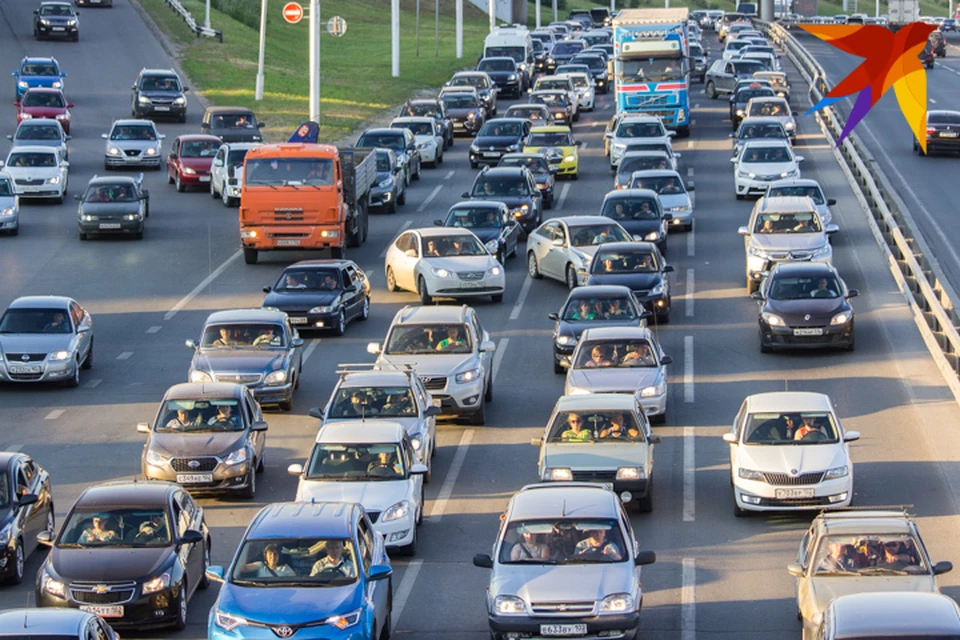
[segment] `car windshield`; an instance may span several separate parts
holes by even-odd
[[[502,214],[499,207],[458,207],[451,210],[445,222],[444,226],[450,227],[475,228],[493,228],[497,229],[502,228],[503,224]]]
[[[569,96],[565,93],[555,92],[557,93],[536,93],[531,96],[531,103],[542,104],[549,106],[560,107],[565,107],[569,105]]]
[[[510,117],[519,117],[531,120],[544,120],[546,119],[540,107],[509,107],[507,114]]]
[[[737,60],[733,62],[735,74],[739,76],[749,76],[758,71],[767,70],[764,64],[758,61],[752,60]]]
[[[624,82],[667,82],[683,80],[685,76],[685,72],[682,59],[676,58],[658,58],[650,57],[644,58],[633,57],[629,58],[621,58],[619,62],[619,79]]]
[[[525,157],[503,157],[500,162],[500,166],[525,166],[533,173],[545,173],[549,172],[549,165],[546,158],[542,156],[527,156]]]
[[[59,76],[60,74],[57,65],[50,63],[29,63],[23,65],[20,73],[24,76]]]
[[[248,539],[244,543],[231,570],[230,580],[233,584],[252,587],[295,587],[316,588],[344,586],[355,583],[358,579],[357,555],[352,540],[336,538],[323,539],[313,537],[285,539]]]
[[[407,103],[401,114],[402,116],[419,117],[428,117],[439,118],[438,108],[437,103],[427,102],[425,103]]]
[[[380,418],[395,417],[416,417],[418,413],[417,407],[412,391],[409,387],[340,387],[335,395],[326,418],[359,418],[376,416]]]
[[[103,508],[84,507],[75,509],[62,529],[56,545],[61,548],[122,547],[167,547],[172,544],[170,524],[166,512],[160,508]]]
[[[542,80],[537,82],[536,85],[535,90],[547,90],[568,91],[570,83],[568,79],[556,79],[554,80]]]
[[[522,135],[522,125],[516,122],[504,122],[496,120],[492,120],[484,124],[478,135],[482,136],[505,137],[518,137]]]
[[[480,256],[489,254],[484,246],[472,235],[452,235],[440,237],[429,237],[424,239],[424,258],[470,256]]]
[[[790,110],[786,103],[766,101],[759,101],[750,105],[748,112],[748,117],[777,117],[790,116]]]
[[[591,274],[624,274],[647,273],[659,273],[661,266],[657,258],[652,251],[642,250],[635,250],[631,251],[600,251],[593,257]]]
[[[53,125],[22,124],[17,128],[16,140],[43,140],[60,141],[62,137],[58,125]]]
[[[502,177],[484,177],[478,178],[472,193],[473,197],[482,197],[501,196],[516,197],[529,195],[526,181],[521,177],[500,176]]]
[[[666,176],[636,176],[633,180],[631,187],[649,189],[655,192],[659,195],[677,195],[686,193],[683,183],[678,177],[668,175]]]
[[[618,221],[623,220],[659,220],[661,216],[659,209],[659,203],[656,198],[644,197],[636,197],[634,198],[620,198],[607,200],[604,204],[601,215]]]
[[[738,138],[742,140],[761,138],[787,139],[786,131],[780,123],[770,123],[758,125],[745,122],[740,128]]]
[[[404,135],[400,133],[365,133],[358,139],[356,147],[376,147],[387,148],[399,152],[405,151],[406,147],[406,140]],[[406,128],[405,126],[400,128]]]
[[[516,64],[513,59],[507,60],[495,60],[483,59],[478,66],[478,70],[485,71],[516,71]]]
[[[117,140],[126,141],[130,140],[153,141],[157,141],[157,134],[154,127],[146,125],[122,125],[114,128],[110,136],[110,140]]]
[[[838,442],[837,428],[832,414],[827,412],[767,412],[750,414],[745,421],[743,443],[750,445],[792,445],[833,444]]]
[[[213,158],[217,152],[222,143],[218,140],[186,141],[181,144],[180,155],[186,158]]]
[[[66,104],[61,93],[28,91],[21,99],[21,105],[25,107],[39,107],[64,108]]]
[[[242,324],[222,324],[208,325],[205,329],[200,347],[214,349],[247,348],[251,347],[264,348],[281,348],[286,346],[284,336],[283,327],[279,324],[257,323],[244,323]]]
[[[402,451],[397,443],[363,444],[317,443],[312,451],[305,475],[306,480],[347,481],[383,481],[404,480],[406,476]]]
[[[888,534],[850,535],[825,535],[820,540],[812,564],[815,575],[920,575],[929,573],[929,569],[921,549],[921,543],[912,534],[898,533]]]
[[[754,233],[767,234],[819,233],[822,231],[818,216],[813,213],[763,213],[758,215],[755,224]]]
[[[231,114],[218,114],[211,118],[211,129],[251,129],[256,128],[256,121],[254,115],[250,113]]]
[[[770,89],[766,88],[751,88],[739,91],[736,98],[736,102],[741,103],[745,103],[754,98],[761,97],[773,96],[774,92]],[[749,114],[752,116],[759,116],[755,109]],[[764,114],[767,115],[775,115],[773,114]]]
[[[45,308],[36,309],[20,308],[8,309],[0,320],[0,334],[5,333],[9,334],[42,333],[64,334],[72,333],[72,327],[67,309]]]
[[[585,56],[581,58],[579,57],[573,61],[580,64],[586,64],[591,71],[596,70],[606,69],[606,63],[601,57],[595,56]]]
[[[670,164],[668,159],[662,155],[648,154],[641,156],[636,156],[622,159],[617,171],[619,179],[621,183],[632,179],[632,174],[637,171],[656,170],[662,170],[671,169]],[[643,176],[637,176],[638,180],[642,180]]]
[[[766,146],[764,147],[753,147],[746,150],[743,154],[741,160],[742,163],[781,163],[792,162],[793,159],[789,150],[786,146]]]
[[[180,399],[167,401],[159,416],[155,431],[160,432],[174,432],[178,433],[193,432],[213,433],[242,431],[244,428],[241,411],[237,400],[233,398],[223,398],[221,399]]]
[[[429,122],[400,122],[391,124],[391,128],[398,129],[408,129],[415,135],[430,136],[435,134],[433,121]]]
[[[657,367],[658,363],[652,346],[646,339],[605,339],[582,342],[578,347],[578,355],[574,364],[574,369]]]
[[[500,564],[601,564],[621,562],[627,560],[621,529],[617,521],[610,519],[595,519],[563,518],[558,520],[510,521],[504,529],[498,559]]]
[[[442,96],[442,100],[448,108],[459,109],[468,109],[477,108],[478,104],[477,97],[470,94],[456,93],[450,93]]]
[[[580,42],[566,41],[556,42],[552,52],[555,55],[573,55],[580,52],[584,49],[584,43]]]
[[[93,186],[88,187],[87,191],[84,196],[84,202],[132,202],[137,201],[137,195],[133,185],[120,183],[106,184],[99,183]]]
[[[244,182],[248,186],[265,186],[269,187],[286,186],[295,188],[299,186],[333,186],[333,161],[328,158],[264,158],[246,161]],[[363,146],[376,146],[374,145],[359,145]]]
[[[7,167],[15,168],[38,167],[57,167],[57,161],[55,153],[25,151],[21,152],[11,153],[6,162]]]
[[[576,322],[591,321],[601,322],[606,321],[614,321],[633,320],[637,318],[636,311],[627,298],[577,298],[569,301],[564,312],[561,316],[565,321],[572,321]]]
[[[485,54],[489,57],[510,57],[516,62],[523,62],[525,55],[525,48],[521,46],[504,46],[502,47],[487,47],[485,50]]]
[[[179,92],[180,88],[178,79],[174,76],[146,76],[142,78],[140,85],[140,90],[145,91],[167,91],[171,92],[175,91]]]
[[[283,272],[273,287],[274,291],[295,292],[338,291],[342,288],[339,271],[333,268],[327,269],[306,269],[290,268]]]
[[[68,5],[62,4],[42,4],[39,13],[42,16],[57,16],[72,17],[74,14],[73,8]]]
[[[645,123],[639,122],[631,122],[621,122],[617,128],[615,136],[619,138],[639,138],[662,137],[666,135],[663,125],[658,122],[649,122]]]
[[[473,352],[471,338],[466,326],[462,324],[436,324],[434,325],[399,325],[394,327],[388,337],[385,350],[386,355],[449,353],[469,354]]]
[[[234,167],[242,165],[249,149],[231,149],[227,157],[227,165]]]
[[[813,185],[795,185],[793,186],[779,186],[770,188],[767,193],[767,197],[777,197],[788,196],[809,197],[818,205],[826,204],[819,186]]]
[[[0,178],[0,196],[10,196],[15,195],[16,191],[12,183],[9,179]]]
[[[690,55],[694,57],[700,57],[704,55],[703,49],[700,45],[693,43],[689,44]]]
[[[377,171],[383,173],[390,172],[392,167],[390,158],[387,152],[379,152],[376,154],[377,166]]]
[[[576,247],[598,245],[610,242],[628,242],[634,240],[619,225],[615,224],[601,224],[579,225],[567,225],[571,238],[572,245]]]
[[[484,76],[476,75],[463,75],[459,76],[456,76],[451,79],[449,86],[465,86],[474,87],[478,89],[484,89],[488,86],[486,78]]]
[[[526,146],[535,147],[562,146],[573,146],[572,134],[568,132],[533,132],[527,137]]]
[[[790,276],[778,274],[770,285],[768,297],[774,300],[796,300],[814,298],[826,298],[835,299],[841,296],[843,289],[836,277],[831,274],[823,276]]]

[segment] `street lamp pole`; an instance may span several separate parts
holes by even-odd
[[[392,77],[399,77],[400,73],[400,50],[399,41],[400,37],[399,20],[399,0],[391,0],[391,22],[392,44]]]
[[[310,78],[309,93],[309,102],[310,120],[319,123],[320,115],[320,19],[319,0],[310,0],[309,11],[309,74]]]
[[[264,58],[268,0],[262,0],[259,42],[258,71],[257,70],[255,89],[255,100],[260,101],[263,99],[264,87]]]

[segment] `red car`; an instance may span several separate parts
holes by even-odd
[[[217,152],[223,143],[218,137],[212,135],[198,134],[178,136],[173,143],[167,158],[168,183],[176,185],[177,191],[184,192],[188,186],[201,186],[206,189],[209,187],[211,166]]]
[[[19,101],[12,103],[18,107],[17,124],[27,119],[55,119],[60,122],[66,134],[70,133],[71,114],[69,109],[74,107],[74,103],[68,103],[60,89],[44,88],[31,88],[22,95]]]

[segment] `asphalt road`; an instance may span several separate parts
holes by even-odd
[[[950,204],[954,196],[953,182],[947,178],[960,170],[960,156],[948,154],[920,157],[912,152],[913,136],[900,111],[894,93],[891,89],[865,117],[856,130],[883,172],[897,189],[933,254],[933,259],[939,263],[954,291],[960,290],[960,238]],[[955,109],[960,91],[960,35],[948,34],[948,49],[946,58],[937,58],[934,69],[927,71],[927,87],[928,109]],[[861,63],[861,59],[838,50],[799,29],[794,29],[793,33],[822,66],[831,85],[835,85]],[[848,113],[854,103],[852,98],[838,104],[843,113]]]
[[[681,143],[684,169],[696,185],[696,231],[669,238],[669,259],[676,266],[672,323],[659,329],[660,340],[673,359],[668,424],[657,429],[655,508],[633,521],[642,545],[657,552],[658,562],[644,571],[643,637],[659,639],[738,639],[798,637],[793,580],[786,572],[810,516],[734,518],[723,434],[746,394],[783,389],[827,392],[833,397],[846,427],[864,433],[853,449],[859,505],[913,504],[933,558],[960,561],[956,540],[960,468],[960,412],[929,357],[856,202],[825,143],[807,119],[800,122],[803,174],[818,178],[838,201],[835,261],[850,286],[857,287],[858,350],[853,353],[759,354],[754,302],[744,294],[742,240],[735,231],[748,217],[751,203],[734,200],[725,102],[709,100],[695,87],[694,137]],[[266,253],[257,266],[239,260],[236,212],[200,193],[177,194],[156,171],[145,176],[153,200],[145,240],[77,240],[74,207],[25,204],[18,238],[0,238],[0,307],[22,294],[59,293],[75,296],[95,316],[96,362],[75,390],[20,386],[0,389],[0,448],[26,450],[51,472],[59,518],[87,485],[136,476],[142,443],[134,424],[151,419],[164,390],[185,378],[190,356],[182,341],[196,337],[207,314],[218,309],[260,306],[262,285],[273,283],[283,266],[313,253]],[[480,319],[497,342],[495,396],[484,428],[442,422],[418,558],[395,561],[395,621],[397,638],[486,640],[484,598],[488,571],[471,566],[472,555],[490,549],[505,502],[522,485],[536,481],[537,450],[528,442],[541,431],[564,381],[551,372],[551,313],[567,296],[561,282],[527,280],[523,258],[509,262],[504,303],[477,303]],[[264,504],[293,498],[296,482],[284,469],[307,456],[317,426],[307,410],[324,403],[334,383],[336,363],[369,361],[365,344],[382,338],[395,312],[416,297],[383,289],[383,251],[402,227],[432,225],[473,179],[461,137],[438,169],[425,171],[399,214],[374,216],[367,245],[348,254],[372,275],[374,290],[370,321],[350,326],[345,337],[309,337],[303,379],[292,414],[269,413],[267,468],[254,501],[201,500],[213,534],[213,561],[227,563],[252,515]],[[129,86],[141,66],[164,66],[165,54],[125,0],[111,10],[83,10],[81,43],[32,43],[29,4],[1,4],[0,57],[13,67],[23,54],[55,54],[68,72],[67,97],[76,103],[71,196],[102,166],[102,131],[129,112]],[[603,123],[613,114],[609,96],[574,127],[583,147],[579,182],[560,182],[553,216],[594,213],[613,182],[601,150]],[[195,596],[184,633],[159,632],[142,637],[204,639],[207,613],[216,596],[216,587]],[[19,607],[32,600],[29,579],[20,587],[0,588],[0,608]],[[187,125],[160,124],[167,136],[198,130],[199,110],[193,101]],[[953,596],[960,594],[960,576],[948,573],[941,582]],[[4,105],[0,119],[13,132],[14,108]],[[42,551],[29,559],[26,571],[33,577],[42,560]]]

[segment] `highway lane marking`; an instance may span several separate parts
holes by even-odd
[[[690,404],[695,402],[694,383],[694,336],[684,336],[684,362],[683,385],[683,391],[684,403]]]
[[[13,444],[15,445],[11,445],[5,449],[5,451],[10,452],[18,452],[22,450],[24,446],[25,445],[19,444]]]
[[[53,410],[45,416],[45,420],[55,420],[62,416],[65,412],[65,409],[57,409]]]
[[[687,234],[686,242],[687,246],[687,257],[695,257],[695,234],[696,224]]]
[[[150,334],[155,334],[159,332],[162,328],[162,326],[150,326],[145,332],[145,333]]]
[[[682,558],[681,599],[681,640],[694,640],[696,636],[696,566],[694,558]]]
[[[133,354],[133,352],[126,351],[121,353],[115,358],[118,360],[126,360],[130,358]]]
[[[589,143],[589,141],[582,141],[580,148],[581,151],[587,148]]]
[[[559,198],[553,208],[557,210],[561,209],[570,190],[571,184],[566,182],[563,187]]]
[[[316,339],[311,341],[310,341],[304,350],[301,362],[301,366],[306,363],[317,348],[322,340],[320,339]]]
[[[695,293],[695,274],[694,269],[690,268],[686,270],[686,283],[685,306],[685,317],[694,317]]]
[[[683,502],[682,518],[684,522],[695,522],[695,480],[696,476],[695,459],[695,436],[694,427],[690,426],[685,426],[683,433]]]
[[[419,573],[423,563],[423,559],[418,559],[410,562],[396,590],[393,601],[392,617],[392,625],[391,632],[395,631],[405,606],[412,592],[413,586]]]
[[[694,168],[692,167],[688,167],[687,170],[687,177],[691,179],[694,177]]]
[[[935,104],[936,104],[936,100],[932,98],[930,98],[930,103]]]
[[[495,381],[503,359],[509,340],[510,339],[505,337],[498,342],[493,362],[493,368],[491,376],[491,384]]]
[[[690,124],[691,126],[695,126],[697,121],[696,119],[691,119]]]
[[[448,180],[452,178],[455,174],[456,172],[455,170],[451,170],[447,172],[448,173],[444,176],[444,180]]]
[[[442,519],[448,503],[452,495],[457,478],[462,468],[466,454],[472,440],[474,433],[474,429],[467,429],[464,432],[459,443],[453,460],[445,478],[428,520],[433,523],[439,523]]]
[[[433,200],[443,189],[445,185],[437,185],[419,207],[416,212],[421,213],[426,210],[426,209]]]
[[[509,320],[517,320],[519,317],[528,294],[533,280],[528,274],[522,286],[517,300],[509,316]]]
[[[84,387],[92,389],[97,387],[98,385],[102,383],[102,379],[96,378],[97,379],[92,379],[85,384]]]
[[[171,319],[188,304],[228,268],[242,256],[242,250],[238,250],[228,258],[204,279],[189,293],[173,306],[164,316],[164,320],[167,321]]]
[[[398,236],[408,229],[414,222],[411,220],[407,220],[400,228],[397,233],[397,237]],[[385,247],[383,251],[379,254],[379,258],[384,259],[389,248],[392,244],[392,242]],[[442,188],[438,186],[437,189]]]

